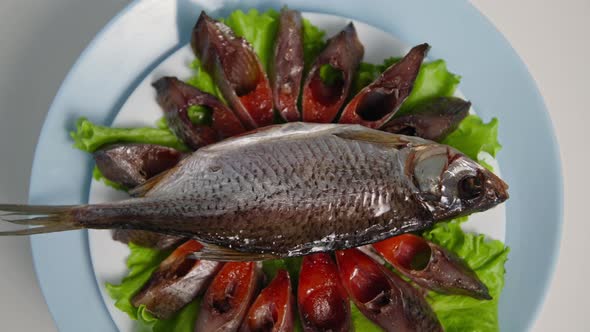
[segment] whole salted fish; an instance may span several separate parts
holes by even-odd
[[[153,178],[134,191],[143,197],[98,205],[60,206],[0,205],[0,218],[15,223],[42,227],[0,233],[4,235],[31,234],[86,228],[108,229],[117,228],[140,229],[190,237],[208,245],[199,252],[199,257],[214,260],[247,260],[294,256],[354,247],[379,241],[395,235],[425,229],[437,221],[488,209],[508,199],[507,185],[491,172],[451,147],[419,138],[387,133],[356,125],[326,124],[310,124],[296,122],[264,128],[250,134],[226,140],[198,150],[167,172]]]

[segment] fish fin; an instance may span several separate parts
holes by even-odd
[[[182,162],[182,161],[173,167],[150,178],[144,183],[134,188],[129,190],[128,193],[133,197],[142,197],[146,195],[150,191],[160,182],[170,174],[175,171]]]
[[[37,227],[25,228],[20,230],[0,231],[0,236],[11,235],[30,235],[80,229],[84,227],[75,223],[70,212],[77,206],[41,206],[29,205],[7,204],[0,204],[0,220],[19,225],[30,226],[39,226]]]
[[[203,244],[203,248],[199,251],[192,253],[191,257],[198,259],[216,261],[259,261],[272,259],[276,259],[281,258],[275,255],[266,253],[242,252],[232,249],[212,244],[200,242]]]
[[[412,142],[398,135],[392,135],[392,134],[375,130],[345,130],[338,132],[334,133],[334,135],[343,139],[366,142],[391,148],[400,149],[406,147],[412,143]]]

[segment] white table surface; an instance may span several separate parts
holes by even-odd
[[[586,251],[590,250],[590,224],[586,212],[588,193],[585,189],[590,188],[589,175],[583,171],[590,166],[589,148],[584,135],[590,132],[590,107],[583,102],[590,97],[590,47],[588,36],[590,32],[590,0],[472,0],[473,4],[483,12],[507,38],[527,65],[539,88],[549,110],[560,145],[565,182],[565,211],[562,244],[556,274],[538,320],[534,324],[533,331],[588,331],[587,316],[590,312],[590,265],[586,260]],[[122,0],[0,0],[0,153],[0,203],[26,202],[33,154],[38,135],[47,110],[64,77],[80,53],[92,38],[128,1]],[[8,237],[0,239],[0,322],[2,331],[57,331],[39,289],[32,264],[29,238]]]

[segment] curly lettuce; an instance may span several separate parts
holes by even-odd
[[[145,127],[141,128],[113,128],[94,124],[85,118],[79,118],[76,124],[76,130],[72,131],[70,135],[74,141],[74,146],[80,150],[92,153],[103,146],[114,143],[122,142],[129,143],[142,143],[160,145],[169,147],[188,152],[188,148],[171,131],[166,129]]]
[[[219,89],[215,83],[212,77],[204,68],[198,58],[194,58],[196,59],[189,65],[193,70],[193,76],[186,81],[188,84],[193,86],[202,91],[210,94],[215,96],[221,100],[225,101]]]
[[[304,64],[304,72],[306,72],[322,50],[326,44],[324,40],[325,35],[325,31],[322,30],[311,24],[309,20],[303,18],[302,22],[303,32],[303,42]]]
[[[481,118],[473,114],[467,116],[459,125],[459,127],[445,138],[442,143],[452,146],[459,150],[474,160],[478,160],[480,153],[483,152],[487,153],[494,158],[497,153],[502,147],[498,140],[498,120],[494,118],[486,124]]]
[[[351,91],[351,97],[357,94],[361,90],[372,82],[382,73],[389,67],[401,59],[398,57],[391,57],[386,59],[380,64],[374,64],[363,62],[362,61],[353,79]]]
[[[460,76],[452,73],[447,70],[446,62],[440,59],[435,61],[423,64],[416,79],[412,91],[399,110],[396,115],[402,115],[409,112],[419,104],[425,101],[433,98],[453,95],[460,81]]]

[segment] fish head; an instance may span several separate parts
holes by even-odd
[[[492,172],[452,147],[434,143],[428,143],[415,146],[409,155],[406,164],[406,171],[412,179],[417,189],[417,197],[431,212],[435,221],[466,215],[476,212],[487,210],[507,200],[509,196],[507,191],[508,186],[505,182]]]

